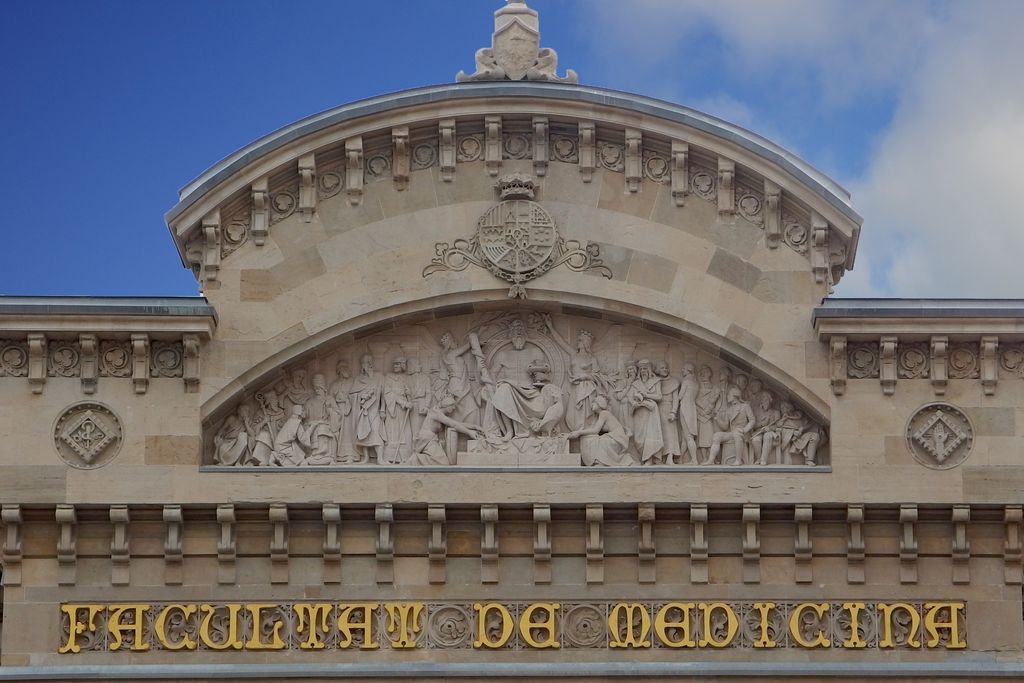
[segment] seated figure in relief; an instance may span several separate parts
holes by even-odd
[[[426,409],[419,429],[414,438],[412,452],[407,464],[418,466],[445,466],[454,464],[453,460],[454,454],[448,455],[441,443],[440,436],[444,427],[453,429],[472,439],[484,439],[485,436],[481,428],[453,419],[451,415],[458,402],[451,394],[445,393],[437,405]]]
[[[757,397],[758,403],[758,409],[755,413],[755,426],[750,438],[750,458],[759,465],[768,465],[772,451],[779,455],[778,445],[780,438],[779,425],[781,418],[781,411],[773,407],[774,398],[771,392],[765,390]],[[775,464],[780,464],[781,456],[777,455]]]
[[[527,370],[531,386],[521,386],[505,380],[494,381],[481,363],[482,379],[485,385],[484,395],[489,397],[485,407],[484,428],[487,433],[504,441],[540,435],[551,436],[565,415],[565,404],[561,389],[551,383],[549,377],[550,368],[545,361],[532,361]]]
[[[306,458],[311,449],[309,438],[309,432],[304,425],[305,410],[302,405],[294,405],[291,410],[290,415],[276,435],[271,456],[271,464],[282,466],[297,466],[306,464]]]
[[[741,399],[741,390],[737,387],[731,385],[726,394],[726,404],[722,413],[722,419],[727,422],[727,430],[714,432],[708,459],[704,465],[716,464],[723,446],[731,446],[732,450],[728,460],[724,460],[722,464],[737,465],[742,464],[746,449],[746,440],[756,423],[750,406]]]
[[[276,437],[285,421],[285,412],[281,405],[276,391],[272,390],[256,393],[256,398],[259,405],[259,416],[256,420],[257,426],[255,439],[251,451],[250,462],[255,465],[264,466],[273,464],[272,457]]]
[[[822,432],[818,425],[806,417],[802,410],[796,408],[786,400],[781,405],[782,416],[780,422],[780,449],[785,462],[782,464],[789,464],[788,460],[793,456],[803,460],[803,464],[810,466],[815,466],[817,450],[822,441]]]
[[[338,463],[338,435],[341,430],[341,410],[333,396],[329,394],[325,376],[321,374],[315,374],[312,378],[313,395],[307,400],[304,406],[305,427],[310,451],[306,460],[307,465],[332,465]]]
[[[581,459],[585,466],[631,466],[636,464],[634,460],[628,453],[630,436],[616,416],[610,411],[607,397],[601,393],[594,395],[591,405],[592,414],[596,415],[596,420],[591,426],[575,430],[566,435],[568,439],[580,438]]]
[[[249,451],[249,440],[242,417],[235,415],[230,415],[225,420],[223,424],[214,437],[214,463],[218,465],[231,466],[244,464]]]

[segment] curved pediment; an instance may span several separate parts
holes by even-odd
[[[782,384],[779,371],[762,363],[752,367],[732,354],[670,328],[572,307],[494,305],[459,308],[379,323],[294,355],[287,363],[250,379],[248,387],[224,399],[204,423],[205,465],[266,468],[391,466],[478,467],[622,467],[668,465],[761,467],[784,466],[813,467],[828,463],[828,421],[816,412],[817,399],[804,388]]]

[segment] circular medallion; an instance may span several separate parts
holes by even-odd
[[[82,469],[92,469],[104,465],[116,456],[121,446],[123,433],[120,420],[109,407],[97,402],[89,401],[70,405],[60,414],[55,422],[53,436],[55,448],[60,456],[70,466]]]
[[[557,233],[553,219],[539,204],[528,200],[517,199],[502,201],[490,209],[480,218],[477,234],[481,250],[488,262],[501,271],[517,275],[531,272],[544,265],[552,255],[557,239]]]
[[[935,469],[950,469],[962,463],[969,455],[973,447],[975,433],[973,425],[967,415],[957,407],[947,403],[936,402],[924,405],[913,414],[907,424],[906,431],[906,438],[908,446],[917,461],[923,465]]]

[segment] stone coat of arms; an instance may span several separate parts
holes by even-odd
[[[498,183],[502,201],[487,210],[479,220],[476,233],[468,240],[456,240],[453,244],[439,243],[435,244],[436,255],[422,273],[424,277],[443,271],[462,271],[471,264],[489,270],[496,276],[510,283],[509,298],[527,298],[525,284],[561,264],[576,272],[594,270],[610,279],[612,272],[601,260],[598,245],[565,239],[560,235],[553,219],[541,205],[534,201],[535,185],[531,178],[518,174],[502,177]]]

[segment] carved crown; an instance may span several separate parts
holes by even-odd
[[[501,200],[517,198],[533,199],[535,196],[537,185],[532,177],[519,172],[517,172],[500,177],[496,184]]]

